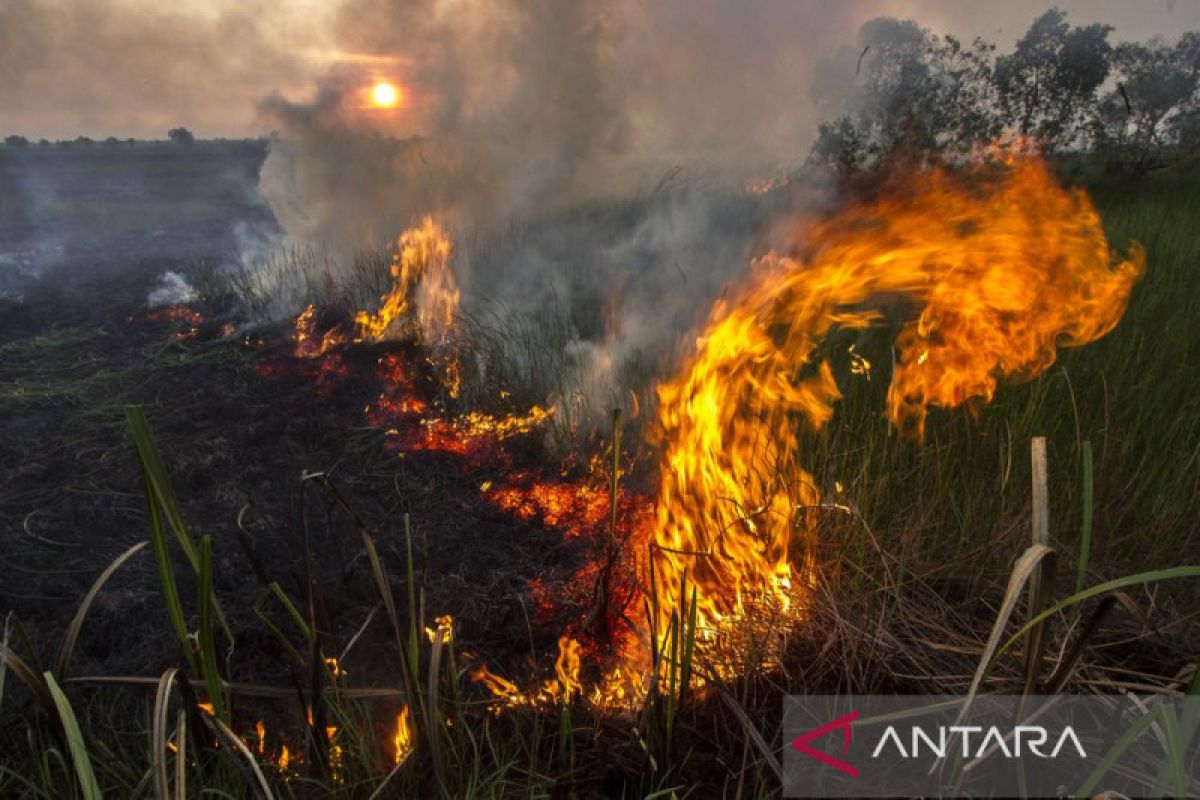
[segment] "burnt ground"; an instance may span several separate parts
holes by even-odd
[[[349,372],[337,382],[314,381],[314,363],[291,358],[285,327],[225,337],[228,312],[211,298],[198,301],[206,322],[173,321],[147,311],[145,296],[165,269],[189,275],[230,253],[240,225],[271,225],[270,213],[239,188],[258,168],[252,154],[233,153],[215,178],[157,176],[169,194],[147,192],[136,201],[156,206],[148,223],[74,231],[39,274],[9,268],[0,302],[0,475],[0,611],[14,611],[46,659],[52,654],[81,599],[99,572],[126,548],[148,537],[148,522],[133,445],[124,427],[124,405],[142,404],[168,467],[193,535],[212,534],[216,590],[230,613],[237,642],[229,679],[287,681],[289,665],[251,609],[265,579],[278,581],[293,598],[303,598],[311,551],[318,619],[325,631],[327,654],[337,654],[379,601],[357,526],[317,483],[300,476],[322,472],[371,531],[404,605],[405,513],[411,518],[418,581],[424,589],[425,620],[452,613],[460,641],[470,649],[511,659],[499,668],[521,669],[532,648],[552,651],[556,625],[536,626],[531,638],[528,581],[553,586],[585,555],[586,544],[500,512],[481,497],[480,485],[512,472],[512,459],[476,458],[469,464],[453,453],[423,452],[399,456],[362,411],[383,389],[375,363],[389,351],[417,364],[420,356],[403,345],[348,347],[341,355]],[[179,659],[151,554],[147,548],[111,580],[91,610],[75,653],[72,674],[156,675]],[[2,251],[27,254],[71,220],[71,212],[8,220]],[[392,649],[382,613],[372,623],[379,635],[364,636],[344,665],[358,683],[373,673],[388,681],[384,652]],[[103,188],[70,198],[74,209],[93,209],[105,199]],[[66,186],[82,167],[58,164],[44,181]],[[540,458],[535,438],[508,448],[532,464]],[[177,560],[184,598],[193,597],[187,564]],[[272,360],[280,368],[267,375],[259,365]]]

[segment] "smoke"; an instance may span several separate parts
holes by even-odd
[[[199,296],[196,291],[189,283],[184,276],[176,272],[167,270],[160,276],[158,285],[147,295],[147,307],[152,308],[173,305],[191,303]]]
[[[608,83],[610,23],[594,2],[564,4],[494,3],[475,7],[470,14],[445,12],[443,3],[394,4],[367,0],[350,0],[341,8],[339,27],[348,47],[378,54],[366,64],[347,64],[327,76],[314,100],[295,104],[276,94],[260,103],[260,113],[277,133],[262,172],[261,188],[288,235],[310,242],[363,245],[387,241],[419,214],[431,212],[480,227],[536,209],[542,211],[590,196],[600,165],[618,153],[627,130],[613,87]],[[406,98],[396,121],[363,106],[363,90],[384,63],[400,82]]]
[[[455,267],[467,314],[502,308],[501,320],[556,311],[566,313],[575,331],[565,359],[593,384],[613,388],[633,363],[661,365],[753,252],[777,207],[810,200],[790,191],[763,198],[742,191],[744,180],[794,169],[804,158],[816,127],[810,95],[811,59],[804,51],[851,37],[862,8],[846,9],[820,2],[768,3],[750,14],[733,1],[637,3],[632,0],[549,2],[438,0],[400,4],[378,0],[345,0],[333,16],[333,37],[350,58],[326,74],[307,103],[272,94],[258,105],[265,126],[274,131],[259,188],[288,237],[288,245],[320,246],[344,254],[366,247],[384,247],[423,214],[436,214],[456,236]],[[370,107],[368,89],[377,80],[395,81],[404,99],[395,112]]]

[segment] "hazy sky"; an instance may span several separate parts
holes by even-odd
[[[259,135],[267,124],[255,109],[272,92],[297,100],[308,99],[329,76],[352,67],[356,74],[403,72],[404,27],[380,26],[393,41],[372,40],[373,17],[403,14],[387,7],[410,5],[403,0],[373,3],[339,0],[0,0],[0,134],[19,133],[32,138],[63,138],[77,135],[162,138],[169,127],[184,125],[202,137]],[[1046,0],[859,0],[855,2],[793,0],[614,0],[612,5],[620,26],[617,63],[646,65],[633,76],[631,90],[650,98],[638,122],[650,130],[672,125],[685,115],[698,119],[688,147],[702,148],[705,126],[733,116],[756,119],[754,141],[795,138],[811,128],[813,112],[808,87],[813,63],[832,48],[852,41],[861,22],[881,14],[911,18],[932,29],[970,38],[978,34],[1007,48],[1049,4]],[[1058,0],[1072,23],[1108,22],[1116,27],[1115,39],[1142,39],[1200,28],[1200,0]],[[443,18],[469,20],[483,17],[503,25],[503,16],[479,14],[483,0],[437,0],[434,4]],[[390,52],[391,60],[372,61],[367,55]]]

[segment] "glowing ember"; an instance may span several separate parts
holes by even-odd
[[[151,321],[162,322],[183,323],[194,326],[204,322],[205,318],[202,313],[186,305],[178,304],[153,310],[146,314],[146,319]]]
[[[821,500],[812,477],[799,466],[797,425],[819,429],[829,420],[840,394],[828,362],[817,355],[816,346],[836,329],[864,329],[881,318],[877,305],[899,295],[909,298],[918,310],[896,338],[897,358],[888,398],[891,422],[917,439],[923,436],[928,407],[954,408],[971,399],[990,401],[1001,378],[1030,379],[1054,363],[1057,344],[1079,346],[1103,336],[1118,322],[1145,261],[1140,249],[1115,265],[1096,213],[1083,191],[1061,188],[1039,158],[1009,152],[1005,164],[979,164],[960,177],[936,168],[905,175],[892,193],[795,230],[796,255],[768,254],[754,263],[754,276],[734,297],[718,302],[689,362],[678,377],[659,386],[659,424],[663,445],[652,570],[658,589],[658,631],[666,630],[685,581],[696,590],[702,641],[744,626],[758,608],[784,610],[805,588],[810,574],[811,508]]]
[[[554,412],[554,408],[548,409],[535,406],[525,415],[494,416],[480,412],[471,412],[447,419],[436,418],[420,420],[425,432],[424,436],[410,443],[411,449],[465,454],[475,445],[482,442],[497,442],[530,432],[547,420]]]

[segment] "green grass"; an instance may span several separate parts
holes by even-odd
[[[849,498],[901,559],[956,565],[965,557],[977,565],[976,577],[988,582],[1006,567],[1027,539],[1018,524],[1027,509],[1030,483],[1028,443],[1034,435],[1048,438],[1051,498],[1051,540],[1067,552],[1078,553],[1082,544],[1084,488],[1081,465],[1088,442],[1092,452],[1089,572],[1094,576],[1200,560],[1200,385],[1193,365],[1200,364],[1200,340],[1190,322],[1200,314],[1200,297],[1194,289],[1200,270],[1200,186],[1193,175],[1162,175],[1131,186],[1098,186],[1094,194],[1112,245],[1120,252],[1137,240],[1147,248],[1148,268],[1117,328],[1102,340],[1081,348],[1061,350],[1057,364],[1026,385],[1004,386],[974,420],[969,411],[934,412],[925,443],[915,445],[896,436],[881,413],[888,357],[882,333],[868,333],[859,348],[885,371],[868,382],[845,371],[838,381],[850,390],[824,435],[809,442],[812,472],[821,480],[842,482]]]

